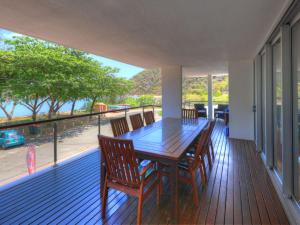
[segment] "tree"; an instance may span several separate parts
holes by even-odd
[[[0,109],[3,111],[7,118],[7,120],[11,120],[13,116],[15,108],[17,104],[17,100],[13,94],[10,87],[13,74],[11,73],[12,63],[12,58],[13,54],[9,51],[0,50],[0,66],[1,64],[0,71]],[[8,106],[11,105],[12,103],[12,106],[10,110],[8,110]]]
[[[113,88],[113,87],[115,80],[113,74],[119,71],[118,70],[118,69],[106,66],[102,66],[101,63],[97,62],[93,62],[94,66],[95,67],[91,67],[92,71],[91,69],[89,76],[86,76],[86,90],[85,94],[86,98],[91,100],[90,113],[92,113],[94,108],[94,106],[97,100],[102,100],[106,97],[112,92],[118,91],[117,90]]]
[[[43,74],[47,69],[48,65],[45,62],[45,58],[47,54],[47,50],[45,46],[45,42],[33,38],[25,37],[14,37],[13,39],[5,40],[5,44],[8,46],[8,50],[13,53],[11,71],[13,79],[10,82],[10,88],[13,95],[17,97],[22,105],[32,112],[32,119],[35,121],[40,110],[42,106],[47,100],[47,93],[44,87],[47,81],[44,79]]]
[[[35,121],[43,105],[47,103],[49,107],[48,117],[50,118],[57,113],[66,102],[71,101],[72,103],[71,115],[73,115],[76,101],[80,99],[89,99],[92,101],[91,108],[91,112],[94,107],[95,101],[103,99],[109,99],[109,101],[115,101],[118,96],[122,96],[132,88],[132,81],[122,78],[118,78],[114,76],[118,69],[105,66],[92,58],[87,54],[83,52],[33,38],[23,36],[20,36],[4,41],[7,48],[2,50],[0,55],[1,65],[0,74],[5,81],[0,84],[0,108],[5,111],[5,107],[4,103],[9,99],[13,99],[14,104],[20,103],[32,112],[32,119]],[[6,111],[7,117],[11,118],[10,113]]]

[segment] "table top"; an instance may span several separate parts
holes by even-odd
[[[133,140],[134,147],[136,152],[145,155],[151,156],[157,158],[166,158],[172,160],[179,160],[182,155],[193,142],[207,124],[208,120],[203,118],[193,119],[184,119],[166,118],[147,126],[141,128],[134,131],[129,132],[118,137],[124,139],[129,139]]]

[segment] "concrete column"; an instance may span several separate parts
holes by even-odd
[[[212,119],[213,115],[213,106],[212,91],[212,75],[210,75],[212,74],[208,75],[207,80],[208,78],[208,118],[211,119]]]
[[[163,118],[171,117],[172,118],[181,118],[182,104],[182,67],[178,65],[174,66],[166,66],[161,68],[162,84],[162,102]]]
[[[230,95],[229,97],[230,101],[229,124],[229,133],[231,138],[254,140],[254,114],[252,109],[253,105],[253,60],[244,60],[242,61],[233,61],[229,62],[229,91]]]

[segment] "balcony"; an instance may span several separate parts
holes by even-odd
[[[134,224],[136,220],[136,211],[137,203],[136,199],[118,191],[110,190],[109,194],[106,220],[101,220],[100,205],[100,158],[98,149],[94,149],[60,164],[48,171],[1,192],[0,197],[2,203],[0,207],[0,224],[73,224],[77,223],[102,224]],[[179,224],[289,224],[281,204],[262,161],[255,151],[254,142],[230,139],[225,135],[224,124],[220,119],[213,133],[213,143],[216,153],[216,157],[211,171],[207,167],[207,172],[209,176],[208,183],[205,188],[201,188],[200,177],[197,178],[200,201],[199,207],[197,209],[193,204],[190,186],[179,184],[179,203],[180,209]],[[145,201],[143,211],[144,211],[142,220],[144,224],[170,224],[170,199],[168,183],[168,179],[164,179],[164,188],[161,205],[157,207],[155,201],[155,192]]]

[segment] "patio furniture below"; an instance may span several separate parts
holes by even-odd
[[[224,120],[225,118],[225,112],[228,107],[228,104],[218,104],[216,109],[214,111],[214,118],[219,118]]]
[[[122,140],[99,135],[99,143],[102,154],[104,158],[106,174],[102,194],[102,218],[106,218],[106,210],[108,195],[108,189],[111,188],[115,189],[138,198],[137,219],[137,224],[141,224],[142,218],[142,207],[145,200],[154,189],[157,188],[157,205],[160,201],[160,175],[159,171],[155,169],[156,167],[155,163],[147,160],[143,161],[143,165],[139,165],[138,160],[135,156],[133,142],[130,140]],[[147,185],[149,186],[146,190]]]
[[[194,104],[194,107],[197,112],[198,116],[198,117],[202,117],[207,118],[207,109],[205,108],[205,104]]]

